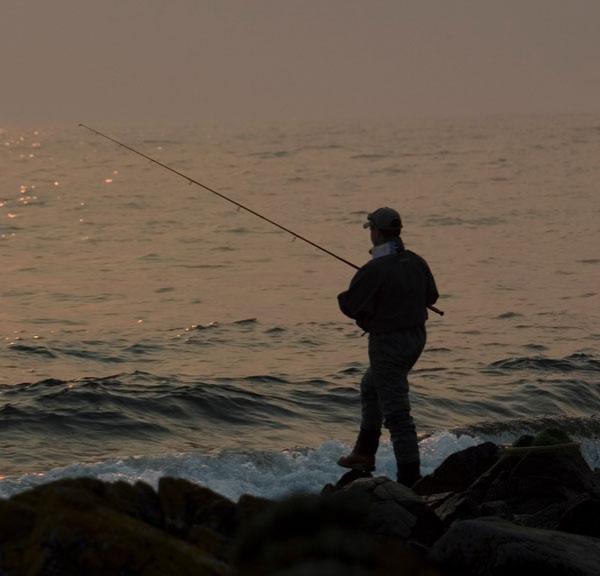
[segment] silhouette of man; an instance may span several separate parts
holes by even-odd
[[[428,316],[426,307],[434,305],[439,296],[433,276],[425,260],[404,247],[400,234],[402,227],[400,215],[393,208],[383,207],[369,214],[364,227],[370,229],[372,245],[371,260],[357,271],[347,291],[339,294],[338,300],[341,311],[356,322],[369,336],[368,349],[370,365],[361,382],[361,427],[352,453],[339,458],[338,465],[357,470],[374,470],[382,423],[389,430],[397,465],[397,481],[411,487],[420,477],[420,461],[416,430],[410,411],[408,373],[419,357],[426,343],[425,323]]]

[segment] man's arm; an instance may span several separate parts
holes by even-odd
[[[425,276],[425,303],[428,308],[431,308],[439,298],[439,294],[437,288],[434,277],[428,264],[424,258],[414,253],[412,253],[419,261],[423,269]],[[443,314],[444,313],[436,309],[435,312]]]
[[[435,281],[432,273],[427,265],[427,286],[426,303],[427,307],[432,307],[438,299],[439,295]]]
[[[355,320],[360,327],[364,329],[364,323],[375,311],[376,296],[380,286],[379,276],[373,268],[369,268],[363,267],[356,273],[351,282],[348,290],[338,295],[338,301],[340,309],[345,315]]]

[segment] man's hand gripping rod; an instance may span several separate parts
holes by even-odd
[[[185,179],[188,183],[197,185],[225,200],[263,220],[275,226],[291,235],[320,250],[346,264],[357,270],[360,267],[345,259],[310,240],[300,235],[255,211],[200,182],[157,160],[85,124],[79,122],[79,126],[116,144]],[[441,316],[445,313],[434,306],[428,306],[429,309]]]

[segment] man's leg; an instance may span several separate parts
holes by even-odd
[[[338,464],[344,467],[358,469],[373,470],[375,467],[375,457],[378,447],[383,417],[379,406],[379,402],[372,378],[370,367],[361,380],[361,427],[354,447],[352,451],[349,455],[343,456],[338,460]]]
[[[369,367],[362,378],[360,386],[361,410],[361,429],[380,432],[383,422],[383,417],[377,392],[373,379],[371,366]]]
[[[410,486],[420,478],[420,459],[415,425],[410,413],[409,390],[407,376],[409,371],[415,363],[423,349],[426,337],[424,328],[418,328],[389,334],[371,335],[369,345],[369,352],[371,363],[371,377],[376,390],[385,425],[389,430],[397,465],[397,481]]]

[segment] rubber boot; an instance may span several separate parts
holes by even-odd
[[[412,487],[417,481],[421,479],[420,468],[420,461],[415,461],[413,462],[403,463],[397,466],[397,482],[402,484],[408,487]]]
[[[407,444],[406,439],[402,439],[395,442],[392,440],[392,445],[396,459],[396,480],[400,483],[411,488],[417,481],[421,479],[421,462],[419,456],[419,451],[418,447],[414,446],[409,442]]]
[[[370,431],[361,428],[354,447],[350,454],[341,457],[338,461],[338,465],[355,470],[366,471],[371,471],[375,470],[375,455],[379,446],[380,431]]]

